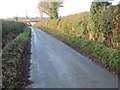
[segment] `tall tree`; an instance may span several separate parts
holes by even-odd
[[[58,13],[59,7],[63,7],[62,2],[63,4],[62,0],[61,1],[59,0],[49,0],[45,1],[47,0],[44,0],[40,1],[38,5],[38,9],[39,9],[41,13],[44,13],[50,16],[51,19],[57,19],[58,17]]]

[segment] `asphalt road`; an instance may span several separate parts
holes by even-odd
[[[118,81],[116,77],[103,68],[95,64],[89,60],[85,57],[75,51],[74,50],[55,38],[51,36],[37,28],[31,27],[32,31],[31,46],[32,44],[31,51],[32,52],[31,59],[31,63],[30,80],[34,83],[28,86],[30,88],[117,88],[118,86]]]

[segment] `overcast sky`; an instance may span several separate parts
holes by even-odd
[[[29,17],[35,17],[39,16],[37,17],[41,16],[39,14],[39,10],[37,9],[37,5],[40,0],[0,0],[0,18],[5,18],[17,16],[20,17],[25,17],[26,15],[26,11]],[[60,8],[59,12],[59,16],[67,16],[67,15],[79,13],[85,11],[89,11],[92,0],[64,0],[64,7]],[[113,4],[116,4],[120,1],[118,0],[114,0]]]

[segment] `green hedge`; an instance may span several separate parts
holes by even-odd
[[[16,38],[16,36],[23,32],[26,26],[25,24],[20,22],[10,21],[2,20],[2,48],[3,48],[8,44],[15,38]]]
[[[89,17],[90,24],[88,25],[89,27],[88,31],[89,30],[91,30],[95,33],[92,34],[96,42],[97,41],[101,41],[110,46],[115,48],[119,48],[120,50],[120,34],[119,19],[118,17],[120,17],[120,4],[119,4],[115,6],[116,5],[111,5],[111,3],[105,2],[93,2],[91,6],[90,13],[90,19]],[[100,34],[103,34],[103,39],[102,39]],[[90,26],[89,25],[92,23],[92,27]]]
[[[93,40],[97,42],[101,42],[112,48],[120,49],[120,33],[119,20],[120,14],[119,12],[120,4],[115,6],[114,6],[107,2],[93,2],[91,6],[90,12],[85,12],[77,14],[67,16],[60,18],[56,20],[45,20],[38,23],[34,26],[43,27],[45,27],[50,29],[62,32],[73,36],[80,37],[82,39]]]
[[[108,65],[117,69],[117,70],[119,69],[120,71],[120,55],[119,57],[120,50],[114,49],[108,47],[102,43],[100,43],[90,40],[84,40],[78,37],[70,36],[72,35],[62,33],[54,30],[52,30],[45,28],[39,28],[50,33],[54,35],[60,36],[61,37],[66,40],[67,43],[73,46],[81,49],[92,54],[101,60],[106,62],[107,64],[108,62]]]
[[[16,81],[17,75],[17,73],[19,73],[17,70],[17,66],[18,68],[21,62],[21,56],[23,52],[24,47],[28,41],[30,33],[30,29],[28,28],[27,27],[27,31],[25,31],[14,39],[15,40],[10,43],[8,47],[3,49],[2,56],[2,75],[3,73],[2,80],[2,84],[3,88],[17,88],[16,86],[18,85],[18,81]]]

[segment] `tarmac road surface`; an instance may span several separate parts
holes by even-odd
[[[31,58],[31,65],[30,70],[31,68],[30,75],[30,80],[33,81],[33,84],[32,84],[27,87],[32,88],[118,88],[118,81],[116,77],[103,68],[95,64],[74,50],[57,39],[51,36],[37,28],[31,27],[32,31],[31,46],[31,53],[32,51]]]

